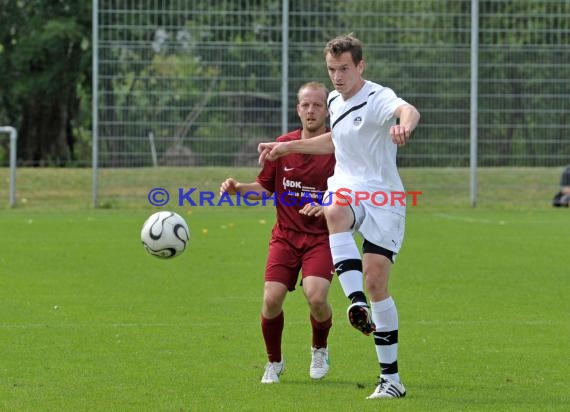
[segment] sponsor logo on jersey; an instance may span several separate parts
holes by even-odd
[[[290,180],[286,178],[283,178],[283,187],[286,188],[296,188],[301,189],[302,187],[302,182],[298,181]]]

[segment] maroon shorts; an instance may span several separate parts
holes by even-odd
[[[290,291],[294,290],[300,270],[302,274],[302,279],[308,276],[315,276],[324,278],[331,281],[334,273],[334,266],[332,260],[329,243],[328,234],[311,235],[289,230],[285,230],[275,226],[272,232],[265,272],[265,281],[272,281],[279,282],[287,286]]]

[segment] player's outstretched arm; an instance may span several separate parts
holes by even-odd
[[[220,197],[225,193],[232,195],[236,195],[238,192],[245,196],[247,194],[248,199],[256,200],[262,199],[262,194],[265,193],[269,196],[271,195],[261,184],[257,182],[247,183],[241,183],[233,178],[227,178],[221,185],[219,191]]]
[[[391,127],[390,130],[390,135],[394,143],[401,146],[405,145],[411,134],[419,122],[420,118],[420,114],[415,107],[409,104],[405,104],[398,107],[394,113],[394,116],[400,118],[399,124]]]
[[[284,142],[277,142],[261,143],[258,145],[259,159],[259,163],[262,164],[266,161],[272,161],[278,158],[292,153],[315,154],[329,154],[334,152],[334,145],[332,141],[332,135],[330,131],[322,135],[308,139],[303,139]]]

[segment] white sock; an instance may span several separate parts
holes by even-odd
[[[355,241],[351,232],[342,232],[329,235],[329,240],[332,256],[344,294],[348,297],[355,292],[363,292],[363,280],[361,256]],[[360,261],[358,268],[354,266]],[[345,270],[342,266],[346,266]]]
[[[371,302],[371,315],[376,327],[374,334],[373,332],[377,355],[381,370],[381,377],[387,378],[400,382],[397,361],[398,339],[398,316],[396,307],[392,296],[378,302]]]

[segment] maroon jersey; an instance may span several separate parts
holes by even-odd
[[[327,234],[326,222],[323,216],[319,217],[300,215],[299,210],[312,199],[316,203],[321,203],[327,189],[327,180],[333,173],[335,162],[334,154],[320,155],[312,155],[293,153],[271,161],[266,161],[256,180],[268,191],[273,192],[277,211],[277,221],[276,226],[283,229],[313,234]],[[301,139],[301,128],[277,138],[278,143]]]

